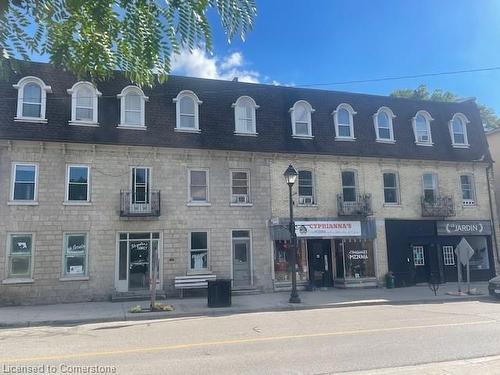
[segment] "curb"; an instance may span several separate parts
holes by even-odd
[[[467,301],[496,301],[488,295],[473,295],[471,296],[461,296],[455,299],[434,299],[430,298],[404,301],[376,301],[337,303],[329,305],[300,305],[288,304],[266,308],[255,309],[249,308],[214,308],[213,310],[200,312],[171,312],[137,313],[125,313],[120,316],[105,318],[84,318],[80,319],[29,321],[10,323],[0,323],[0,329],[17,328],[24,328],[46,326],[60,327],[87,324],[114,322],[125,322],[157,320],[165,320],[182,318],[205,317],[212,317],[263,312],[272,312],[295,311],[360,307],[391,305],[399,306],[404,305],[442,303],[451,303]]]

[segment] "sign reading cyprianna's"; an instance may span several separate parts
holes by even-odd
[[[296,229],[296,233],[297,237],[357,237],[361,236],[361,222],[357,221],[295,221]]]
[[[437,224],[437,234],[440,235],[456,236],[471,235],[489,235],[492,233],[491,222],[489,221],[438,221]]]

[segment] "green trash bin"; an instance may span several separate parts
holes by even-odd
[[[391,289],[395,288],[395,277],[393,273],[392,272],[388,272],[386,276],[386,287],[387,289]]]

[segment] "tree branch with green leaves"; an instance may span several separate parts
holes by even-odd
[[[212,32],[207,14],[212,11],[217,14],[229,42],[237,36],[244,40],[246,34],[252,29],[257,12],[254,0],[46,0],[0,0],[0,73],[5,79],[11,71],[19,69],[20,64],[18,59],[29,60],[33,54],[48,55],[50,62],[56,66],[71,72],[81,78],[87,78],[94,81],[109,79],[117,69],[123,71],[126,77],[136,84],[151,86],[156,82],[162,82],[169,76],[172,57],[183,49],[205,48],[209,52],[213,49]]]

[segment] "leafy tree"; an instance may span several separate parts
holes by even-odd
[[[229,42],[236,36],[243,38],[252,29],[256,13],[255,0],[0,0],[0,73],[5,77],[13,69],[19,69],[19,61],[13,58],[18,56],[27,61],[31,54],[48,55],[52,63],[81,77],[89,77],[93,80],[109,79],[115,70],[122,70],[131,81],[140,85],[151,85],[157,80],[164,81],[170,71],[170,62],[173,55],[184,48],[191,50],[197,46],[212,50],[212,34],[207,14],[212,10],[217,13]]]
[[[432,93],[428,91],[427,87],[424,85],[420,85],[415,89],[402,89],[396,90],[390,94],[391,96],[422,100],[426,100],[450,102],[455,102],[460,99],[457,95],[449,91],[444,91],[440,89],[435,89]],[[500,118],[498,117],[493,109],[481,104],[477,103],[482,119],[484,127],[493,128],[500,127]]]

